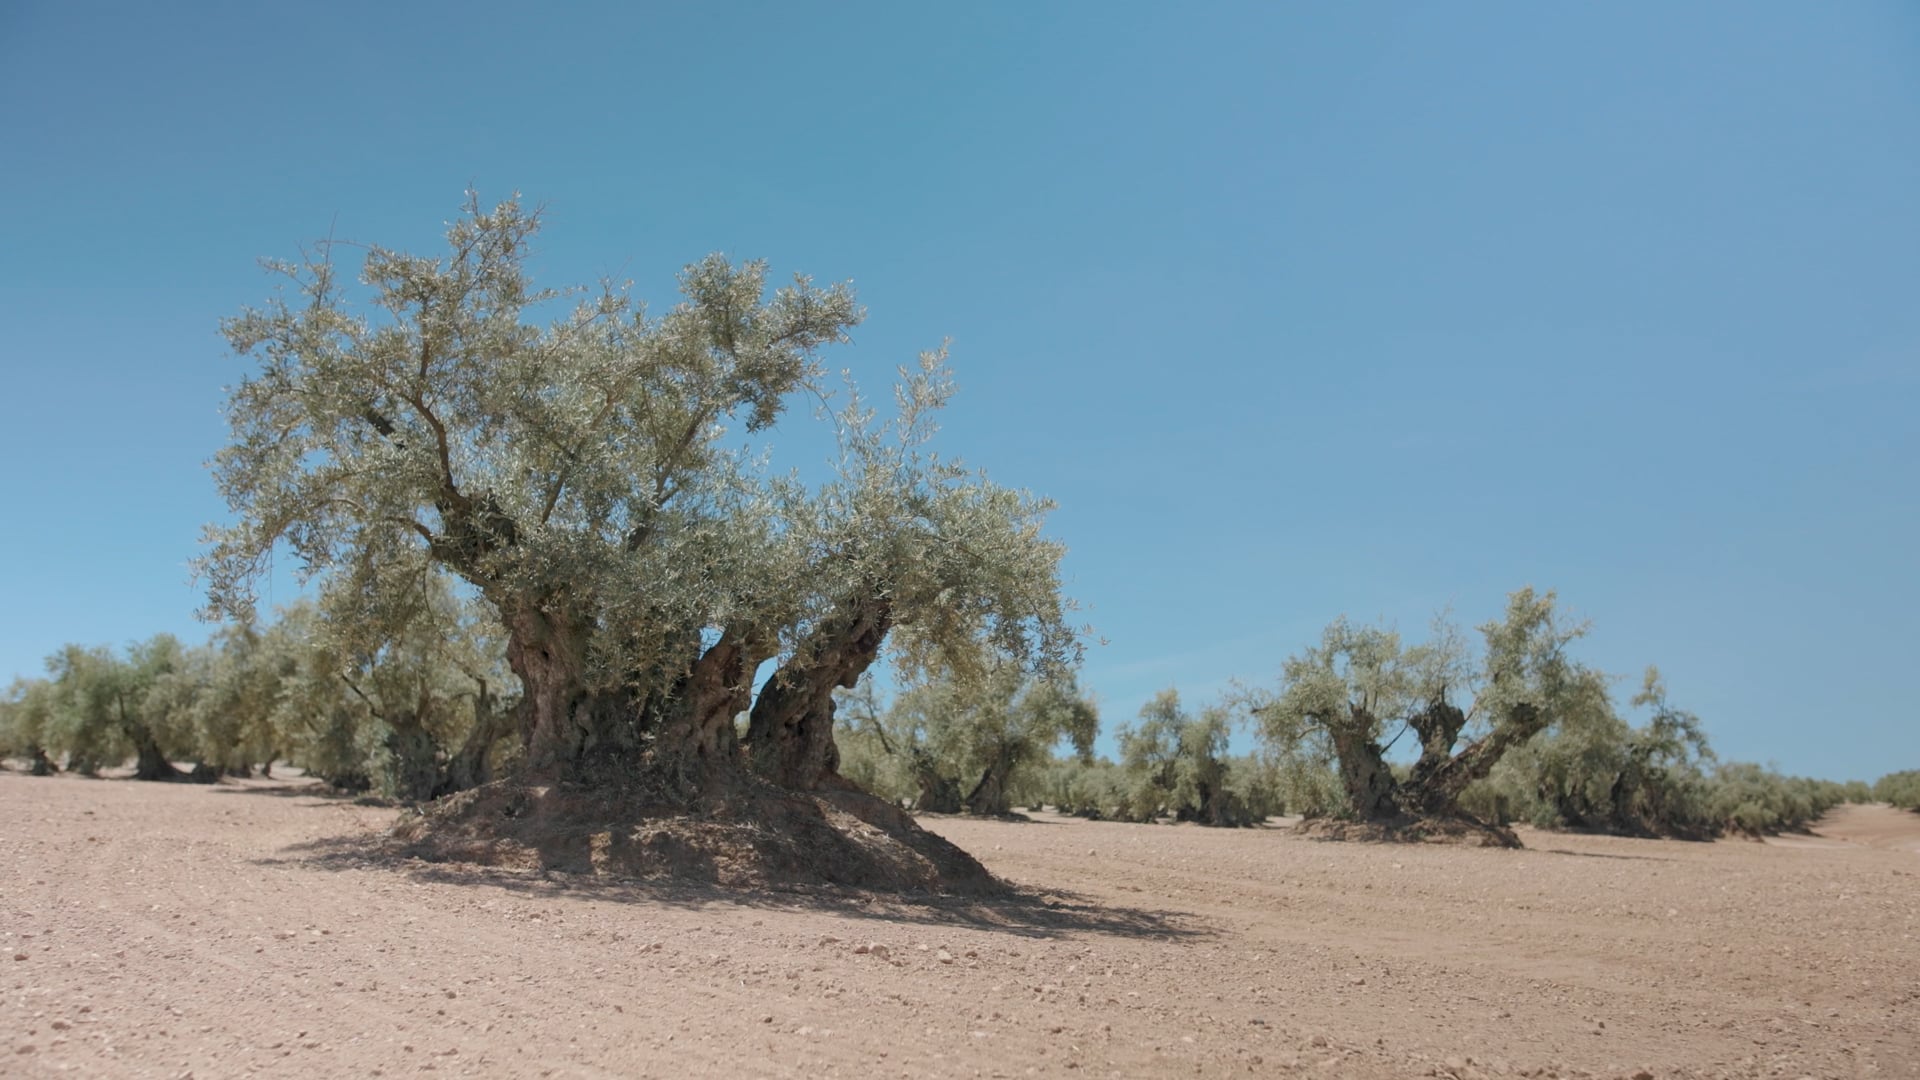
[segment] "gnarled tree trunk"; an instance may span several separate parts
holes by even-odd
[[[891,607],[884,598],[852,600],[833,616],[822,621],[764,687],[751,712],[747,738],[750,763],[759,774],[786,788],[799,791],[815,790],[837,774],[839,758],[833,739],[834,689],[852,689],[877,656],[891,624]]]
[[[424,802],[433,798],[439,781],[438,746],[419,715],[414,710],[395,710],[382,718],[388,729],[385,740],[388,755],[385,768],[387,796],[409,802]]]
[[[532,776],[553,780],[570,778],[590,749],[608,750],[612,732],[599,729],[618,725],[608,723],[622,705],[634,711],[633,722],[637,722],[637,703],[622,694],[618,702],[597,700],[586,684],[586,645],[590,628],[582,622],[531,609],[505,613],[508,630],[507,661],[523,685],[519,722]]]
[[[137,757],[135,779],[151,781],[178,779],[182,774],[166,757],[148,725],[128,708],[124,697],[116,693],[115,701],[120,728],[135,748]]]
[[[1514,706],[1510,714],[1494,726],[1490,733],[1453,754],[1433,763],[1429,769],[1412,777],[1401,800],[1410,812],[1432,815],[1456,814],[1458,799],[1469,785],[1486,776],[1508,750],[1530,739],[1545,726],[1547,719],[1536,706],[1524,702]],[[1452,730],[1456,736],[1465,721],[1462,717]],[[1421,764],[1428,764],[1429,753],[1423,755]],[[1457,715],[1459,710],[1443,705]]]
[[[762,658],[748,634],[729,630],[699,656],[682,678],[677,681],[668,702],[651,718],[650,739],[653,766],[686,788],[696,792],[724,779],[739,767],[741,749],[733,718],[747,709],[752,700],[752,678]]]
[[[967,813],[983,816],[998,816],[1007,814],[1012,806],[1008,786],[1014,763],[1013,747],[1003,743],[996,751],[979,780],[965,798]]]
[[[1356,705],[1342,721],[1329,727],[1341,781],[1348,798],[1350,814],[1361,820],[1390,819],[1400,814],[1398,784],[1384,758],[1384,750],[1371,735],[1373,721],[1364,709]]]
[[[473,705],[473,723],[460,749],[451,755],[435,795],[443,795],[480,786],[491,779],[490,756],[493,746],[512,732],[513,714],[496,709],[493,697],[484,681],[480,681]]]
[[[910,769],[920,791],[914,803],[914,809],[922,812],[958,814],[962,808],[962,797],[957,782],[939,771],[936,758],[923,747],[916,745],[911,747]]]

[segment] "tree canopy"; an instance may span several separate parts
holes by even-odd
[[[833,407],[821,351],[846,341],[863,316],[848,285],[820,287],[800,275],[769,294],[766,264],[709,256],[681,272],[679,304],[655,316],[622,285],[546,290],[531,283],[526,262],[540,219],[513,199],[488,209],[471,196],[438,258],[368,247],[356,282],[335,267],[336,243],[271,267],[286,280],[280,296],[225,323],[228,341],[261,366],[230,395],[231,443],[215,460],[215,476],[236,520],[211,530],[203,570],[213,611],[244,616],[271,551],[286,544],[308,575],[351,582],[367,619],[395,623],[421,574],[451,574],[486,605],[523,691],[517,719],[532,776],[618,784],[646,777],[694,793],[743,766],[790,790],[834,784],[833,690],[854,685],[891,637],[906,665],[977,670],[992,662],[1063,672],[1080,649],[1057,578],[1062,547],[1040,533],[1049,503],[998,485],[929,449],[935,415],[954,390],[941,350],[902,370],[892,416],[882,419],[849,387]],[[773,468],[765,435],[799,398],[813,402],[841,446],[834,477],[814,487]],[[769,660],[775,668],[756,694],[755,673]],[[732,720],[749,714],[744,748]]]
[[[1525,588],[1510,595],[1504,617],[1480,627],[1485,646],[1476,665],[1462,633],[1440,619],[1429,642],[1407,647],[1395,631],[1356,626],[1341,618],[1327,628],[1319,644],[1285,661],[1278,691],[1252,693],[1250,705],[1266,737],[1282,747],[1337,766],[1351,815],[1363,819],[1451,815],[1467,786],[1485,776],[1503,755],[1570,714],[1607,706],[1605,677],[1571,659],[1567,647],[1585,633],[1584,625],[1566,626],[1555,614],[1555,596]],[[1388,765],[1386,749],[1408,732],[1418,740],[1419,756],[1403,778]]]

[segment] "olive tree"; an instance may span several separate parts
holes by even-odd
[[[1069,677],[1033,680],[1016,667],[1000,665],[970,675],[949,671],[906,685],[884,712],[876,708],[870,697],[853,696],[845,727],[891,761],[891,774],[910,778],[914,807],[926,811],[994,816],[1012,811],[1014,791],[1030,778],[1024,774],[1051,764],[1053,749],[1065,740],[1081,759],[1090,759],[1099,724],[1098,710]],[[879,772],[879,763],[868,761],[867,772]]]
[[[1346,814],[1362,820],[1453,816],[1464,789],[1485,776],[1504,755],[1565,717],[1608,707],[1604,677],[1570,658],[1567,647],[1585,633],[1584,625],[1565,626],[1555,613],[1555,595],[1524,588],[1510,595],[1504,617],[1480,627],[1484,643],[1476,665],[1463,635],[1442,619],[1428,642],[1406,647],[1392,630],[1357,626],[1342,618],[1327,628],[1319,644],[1285,661],[1278,690],[1249,692],[1249,705],[1265,737],[1281,751],[1335,764],[1346,796]],[[1386,749],[1409,732],[1417,739],[1418,757],[1402,777],[1390,766]]]
[[[1697,716],[1669,704],[1665,684],[1656,668],[1648,668],[1630,706],[1648,711],[1646,722],[1634,727],[1603,698],[1563,714],[1554,725],[1508,754],[1469,792],[1465,803],[1477,813],[1503,821],[1521,817],[1540,827],[1590,829],[1638,835],[1701,836],[1715,831],[1704,806],[1710,781],[1706,768],[1715,760]]]
[[[1228,752],[1231,725],[1229,709],[1221,706],[1209,707],[1194,715],[1182,707],[1177,690],[1165,689],[1141,707],[1137,723],[1120,731],[1121,764],[1130,784],[1128,803],[1136,820],[1151,820],[1166,813],[1178,820],[1213,825],[1244,825],[1252,822],[1253,816],[1241,795],[1230,787]]]
[[[1906,770],[1887,774],[1877,781],[1871,789],[1871,798],[1905,809],[1920,811],[1920,770]]]
[[[493,745],[508,735],[511,717],[499,706],[505,656],[483,602],[462,600],[444,576],[424,561],[393,580],[351,572],[335,576],[299,632],[300,674],[323,685],[302,685],[297,706],[282,711],[292,721],[305,720],[331,741],[348,738],[339,721],[359,710],[375,722],[382,794],[405,801],[422,801],[479,784],[489,777]],[[328,691],[346,691],[359,709],[341,710]]]
[[[25,758],[32,776],[47,776],[58,772],[58,765],[48,756],[53,737],[53,688],[49,680],[16,678],[0,701],[0,753]]]
[[[275,268],[288,282],[281,296],[224,324],[230,345],[261,365],[230,397],[231,444],[215,460],[215,477],[236,519],[213,529],[202,563],[213,611],[244,614],[272,550],[284,543],[312,575],[424,564],[459,578],[489,605],[521,691],[516,721],[530,782],[645,789],[681,801],[721,795],[749,773],[790,792],[838,787],[832,719],[835,689],[855,685],[894,633],[915,662],[971,663],[993,653],[1039,668],[1063,664],[1078,647],[1058,587],[1059,546],[1039,533],[1046,503],[992,484],[928,450],[934,415],[952,391],[941,352],[902,374],[895,417],[882,422],[853,395],[836,411],[820,408],[842,445],[836,478],[814,488],[765,465],[766,435],[795,399],[827,399],[821,351],[846,339],[863,316],[849,286],[818,287],[803,276],[769,294],[765,264],[708,257],[681,272],[681,303],[655,316],[624,287],[537,289],[525,265],[539,219],[513,199],[487,210],[471,195],[439,258],[368,247],[355,290],[332,263],[333,244]],[[769,662],[775,669],[756,694],[755,674]],[[733,720],[748,714],[744,746]]]

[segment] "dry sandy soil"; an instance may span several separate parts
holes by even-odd
[[[1089,823],[1039,815],[1032,824],[941,819],[930,822],[1028,894],[1014,903],[913,902],[849,894],[740,894],[375,860],[363,853],[395,813],[327,797],[300,783],[256,781],[210,787],[0,775],[0,1076],[552,1076],[1474,1076],[1478,1075],[1920,1077],[1920,817],[1881,807],[1844,808],[1808,837],[1699,844],[1525,833],[1526,851],[1320,842],[1274,828],[1234,831]]]

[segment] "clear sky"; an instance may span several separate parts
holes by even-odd
[[[1261,681],[1341,612],[1419,632],[1438,608],[1477,624],[1523,583],[1551,589],[1595,626],[1582,656],[1629,679],[1655,661],[1725,755],[1838,778],[1920,765],[1920,137],[1920,9],[1905,3],[1332,4],[99,4],[9,0],[0,19],[0,679],[33,672],[61,642],[121,643],[162,630],[202,638],[187,568],[202,524],[224,513],[202,464],[223,442],[222,389],[244,370],[217,337],[217,320],[269,293],[255,260],[328,234],[427,250],[471,183],[490,199],[518,190],[549,207],[538,272],[558,283],[621,275],[665,302],[677,267],[715,249],[857,286],[872,315],[853,346],[829,358],[873,382],[947,336],[962,388],[941,443],[1008,483],[1056,498],[1071,590],[1103,636],[1084,673],[1111,727],[1168,684],[1203,702],[1236,678]]]

